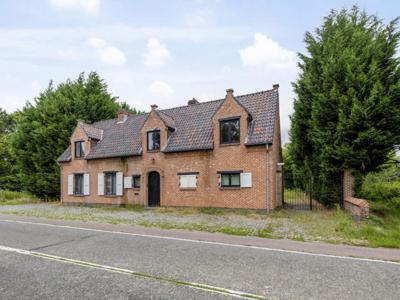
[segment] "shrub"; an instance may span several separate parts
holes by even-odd
[[[360,189],[359,196],[368,200],[378,203],[386,204],[391,207],[400,208],[400,168],[396,165],[378,172],[370,173],[364,179]]]

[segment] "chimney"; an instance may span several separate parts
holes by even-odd
[[[274,90],[278,90],[279,88],[279,84],[273,84],[273,88]]]
[[[117,119],[117,123],[123,123],[127,120],[128,116],[128,112],[124,110],[119,110],[118,113]]]
[[[226,90],[226,94],[227,92],[226,97],[226,99],[229,98],[233,99],[233,94],[234,90],[231,88],[227,89]]]
[[[193,99],[189,100],[187,104],[190,105],[198,104],[200,102],[196,100],[198,99],[192,98]]]
[[[151,105],[151,110],[155,110],[159,107],[155,104]]]

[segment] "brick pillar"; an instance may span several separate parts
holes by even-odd
[[[351,170],[345,170],[343,176],[343,189],[344,207],[345,211],[352,214],[354,218],[359,219],[364,218],[368,218],[369,214],[369,204],[366,200],[362,199],[354,198],[354,184],[355,180]]]
[[[352,175],[352,171],[349,169],[348,169],[344,171],[343,182],[343,195],[344,199],[348,197],[353,197],[354,195],[354,176]]]

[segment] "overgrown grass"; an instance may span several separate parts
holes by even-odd
[[[27,193],[5,190],[1,190],[0,188],[0,205],[13,205],[30,203],[34,203],[39,201],[37,198]]]

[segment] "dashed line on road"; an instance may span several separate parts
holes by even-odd
[[[18,223],[25,224],[44,226],[63,228],[87,231],[106,233],[116,234],[140,237],[171,240],[195,243],[207,244],[223,246],[254,249],[275,252],[279,252],[284,253],[306,255],[311,256],[332,258],[341,259],[370,262],[382,263],[389,264],[400,265],[400,262],[380,259],[364,258],[352,256],[348,256],[328,254],[308,252],[303,251],[274,248],[258,246],[247,245],[228,243],[212,241],[208,241],[174,237],[133,233],[128,232],[107,230],[90,228],[80,227],[65,225],[60,225],[45,223],[25,221],[9,220],[0,220],[0,222]]]
[[[214,293],[245,299],[252,299],[265,300],[268,299],[262,296],[250,293],[228,289],[210,285],[180,280],[172,278],[164,277],[157,275],[153,275],[139,272],[127,269],[110,266],[79,260],[44,253],[0,245],[0,251],[3,251],[15,253],[23,255],[31,256],[54,261],[75,265],[83,267],[95,269],[122,274],[154,280],[187,287]]]

